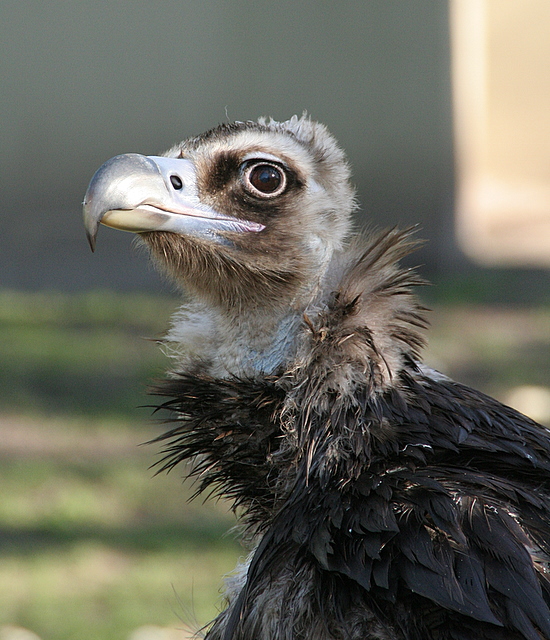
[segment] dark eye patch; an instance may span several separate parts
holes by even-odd
[[[225,152],[219,154],[215,159],[213,165],[206,178],[206,187],[207,191],[212,192],[221,191],[239,175],[240,160],[236,154],[232,152]]]

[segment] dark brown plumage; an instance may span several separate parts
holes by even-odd
[[[211,488],[233,500],[254,550],[227,586],[227,606],[206,633],[208,640],[550,640],[550,438],[547,430],[513,410],[420,364],[425,312],[411,291],[421,280],[397,262],[416,246],[410,231],[389,230],[349,240],[349,216],[355,206],[344,156],[324,127],[305,118],[287,121],[227,124],[173,148],[166,158],[120,157],[106,164],[92,181],[85,202],[86,225],[93,242],[99,222],[140,233],[161,267],[184,288],[192,300],[175,318],[165,344],[175,358],[174,372],[157,389],[175,422],[163,437],[165,470],[191,458],[200,491]],[[134,186],[120,195],[120,185],[129,175]]]

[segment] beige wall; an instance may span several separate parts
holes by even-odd
[[[478,262],[489,265],[515,265],[550,266],[550,2],[546,0],[453,0],[451,12],[454,104],[457,169],[457,199],[456,218],[459,241],[466,253]]]

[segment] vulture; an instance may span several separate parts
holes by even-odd
[[[183,291],[185,304],[175,315],[163,343],[172,359],[170,373],[154,389],[168,415],[166,432],[160,436],[163,470],[191,460],[199,492],[209,490],[232,500],[251,554],[226,581],[226,607],[204,631],[207,640],[550,640],[550,432],[511,408],[424,365],[421,358],[427,314],[413,292],[423,279],[399,262],[417,246],[413,229],[360,232],[351,230],[351,216],[357,205],[346,156],[324,126],[303,115],[280,123],[271,119],[226,123],[177,145],[161,156],[119,155],[106,162],[93,176],[84,200],[84,222],[93,249],[99,224],[139,234],[156,264]]]

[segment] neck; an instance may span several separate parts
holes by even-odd
[[[230,377],[249,378],[273,374],[280,370],[288,360],[295,349],[298,334],[303,323],[301,310],[288,307],[278,313],[271,309],[248,309],[246,314],[222,312],[200,303],[192,303],[183,307],[174,317],[172,327],[165,339],[165,345],[168,352],[176,361],[176,371],[200,372],[216,378],[226,378]]]
[[[172,328],[166,339],[167,350],[176,360],[176,370],[183,373],[203,373],[216,378],[252,378],[311,367],[325,366],[331,371],[329,377],[343,391],[350,385],[352,377],[363,380],[367,372],[372,387],[382,390],[401,369],[405,353],[417,357],[423,342],[421,332],[425,324],[422,308],[411,293],[411,288],[422,283],[413,271],[400,269],[396,261],[411,251],[415,244],[409,231],[388,230],[367,239],[361,252],[352,246],[346,255],[339,254],[314,277],[304,277],[292,300],[280,292],[270,297],[269,302],[249,301],[255,291],[248,291],[249,299],[239,304],[239,298],[233,299],[231,305],[220,306],[198,300],[184,307],[174,316]],[[335,362],[343,365],[332,371]]]
[[[213,377],[226,378],[230,377],[249,378],[274,374],[283,370],[296,355],[301,334],[308,329],[303,316],[315,316],[323,293],[323,284],[329,260],[324,259],[320,269],[317,264],[316,277],[305,278],[305,283],[298,289],[293,298],[286,299],[283,291],[280,301],[275,294],[272,303],[236,304],[224,308],[199,300],[184,305],[174,317],[171,329],[166,337],[165,343],[168,353],[176,359],[178,372],[201,372]]]

